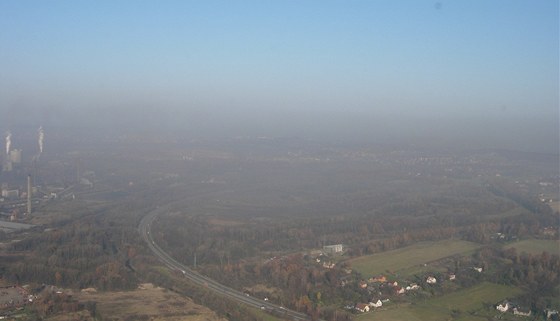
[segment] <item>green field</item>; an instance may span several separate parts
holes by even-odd
[[[356,258],[349,261],[353,269],[357,271],[367,278],[368,277],[386,273],[386,271],[397,272],[401,272],[401,274],[412,274],[423,269],[423,265],[433,261],[457,254],[464,255],[468,254],[477,249],[480,245],[470,242],[458,240],[447,240],[435,242],[422,242],[414,245],[399,249]]]
[[[495,284],[485,282],[472,287],[439,297],[409,305],[398,305],[388,306],[386,310],[375,311],[359,315],[355,320],[362,321],[375,321],[379,320],[386,321],[422,321],[469,320],[487,320],[487,317],[499,314],[488,304],[494,304],[508,298],[512,298],[522,293],[521,290],[515,287]],[[452,318],[452,310],[456,311],[455,317]],[[486,302],[487,306],[483,306]]]
[[[560,252],[560,241],[556,240],[543,240],[531,239],[529,240],[525,240],[505,245],[505,248],[516,248],[518,254],[519,253],[526,252],[530,254],[540,255],[544,250],[549,253],[558,255]]]

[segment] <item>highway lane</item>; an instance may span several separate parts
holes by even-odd
[[[148,245],[151,250],[169,269],[181,271],[186,278],[197,284],[205,287],[218,293],[234,300],[248,305],[257,308],[263,309],[269,312],[274,312],[275,315],[280,315],[289,319],[298,321],[309,320],[309,316],[260,299],[252,297],[240,291],[233,289],[204,276],[175,260],[155,243],[151,235],[150,230],[152,222],[156,219],[158,215],[166,213],[169,209],[166,207],[160,207],[147,214],[141,221],[138,228],[141,235]]]

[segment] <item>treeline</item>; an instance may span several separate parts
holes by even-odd
[[[262,299],[266,297],[275,302],[279,302],[294,309],[305,313],[315,319],[319,318],[332,319],[337,315],[337,320],[348,320],[349,314],[342,312],[333,313],[329,306],[337,306],[345,302],[355,302],[361,300],[367,300],[365,293],[360,293],[357,287],[343,286],[340,280],[348,278],[354,280],[357,276],[347,274],[345,265],[338,265],[331,269],[325,269],[309,257],[303,256],[298,254],[276,258],[264,262],[251,262],[241,261],[231,264],[227,264],[222,268],[211,265],[204,265],[201,272],[220,282],[236,288],[251,287],[258,284],[265,284],[272,291],[260,290],[248,290],[251,295]]]
[[[215,264],[223,266],[225,263],[269,253],[320,248],[324,245],[342,243],[350,245],[357,255],[392,249],[421,240],[437,240],[460,235],[461,228],[455,226],[466,226],[470,225],[459,218],[454,219],[439,217],[408,218],[400,217],[395,218],[361,217],[351,216],[336,218],[294,218],[289,220],[257,222],[244,222],[238,225],[226,226],[213,225],[206,217],[194,217],[166,216],[155,222],[153,232],[157,242],[172,253],[177,258],[190,265],[194,264],[195,253],[199,264]]]
[[[419,241],[433,241],[451,238],[458,238],[480,243],[490,243],[497,233],[503,233],[520,238],[537,235],[543,227],[555,225],[555,216],[549,213],[527,213],[507,218],[458,215],[403,218],[350,216],[335,218],[295,218],[291,220],[256,222],[243,222],[232,226],[214,224],[206,217],[200,216],[192,217],[176,215],[163,217],[155,223],[153,230],[156,241],[175,257],[190,265],[194,264],[195,255],[199,264],[213,264],[221,266],[225,264],[256,256],[266,255],[270,253],[320,248],[324,245],[342,243],[350,247],[349,255],[357,256],[390,250],[409,245]]]
[[[16,262],[5,262],[2,266],[2,273],[1,277],[11,283],[22,284],[27,283],[52,284],[57,286],[78,288],[95,287],[102,290],[131,289],[137,286],[137,277],[129,263],[130,259],[136,255],[142,247],[142,242],[135,227],[127,223],[127,219],[134,219],[130,212],[121,212],[121,216],[114,216],[115,210],[122,210],[122,206],[111,210],[105,208],[91,212],[85,208],[82,215],[77,214],[74,220],[70,219],[56,222],[57,228],[38,233],[29,233],[21,240],[10,244],[7,249],[11,255],[21,255],[22,259]]]
[[[233,224],[212,222],[213,218],[221,219],[218,215],[211,217],[203,215],[168,215],[160,217],[153,229],[157,242],[186,264],[194,264],[195,255],[199,264],[221,264],[271,252],[294,251],[321,247],[327,244],[343,243],[352,247],[356,255],[378,252],[404,246],[419,240],[438,240],[443,238],[456,237],[484,243],[490,239],[491,233],[500,231],[501,227],[486,229],[492,225],[500,226],[509,223],[496,215],[515,209],[520,199],[526,199],[524,192],[515,190],[507,193],[497,193],[493,184],[460,184],[456,186],[451,184],[448,188],[437,193],[419,192],[415,190],[404,190],[400,193],[383,192],[379,195],[366,195],[362,193],[332,196],[338,200],[325,200],[327,204],[337,203],[337,209],[342,203],[349,206],[340,208],[340,215],[300,214],[275,216],[271,213],[262,213],[262,220],[253,220],[250,215],[237,214],[225,220],[234,220]],[[524,224],[531,227],[525,230],[521,227],[515,232],[522,236],[532,234],[540,227],[555,223],[550,211],[543,207],[534,207],[534,215]],[[310,213],[317,213],[319,208],[309,208]],[[515,228],[502,228],[513,233]],[[329,207],[326,212],[333,212]]]
[[[497,180],[488,184],[488,190],[497,196],[509,199],[513,201],[524,208],[533,213],[548,214],[552,214],[553,210],[546,204],[540,201],[538,197],[528,191],[524,190],[520,188],[515,184],[511,182],[504,180]]]
[[[557,291],[556,287],[560,286],[560,257],[556,254],[552,254],[545,251],[538,255],[530,254],[525,252],[518,254],[516,248],[510,248],[505,250],[497,251],[494,253],[501,258],[508,260],[502,270],[501,276],[501,282],[508,284],[520,285],[528,288],[530,292],[540,297],[558,295],[553,291]]]

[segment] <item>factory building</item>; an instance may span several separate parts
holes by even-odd
[[[6,189],[2,189],[2,197],[6,198],[7,199],[14,199],[19,198],[19,190],[16,189],[12,190]]]
[[[10,162],[11,162],[14,164],[20,164],[22,161],[22,150],[20,149],[15,149],[10,151],[9,158]]]

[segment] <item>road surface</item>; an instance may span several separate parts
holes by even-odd
[[[151,251],[169,268],[173,270],[177,270],[182,272],[186,278],[197,284],[205,287],[217,293],[239,302],[249,305],[249,306],[265,310],[268,312],[285,317],[285,318],[298,321],[309,320],[310,318],[306,315],[254,297],[249,296],[244,293],[221,284],[207,277],[202,275],[182,264],[174,259],[158,246],[153,239],[150,232],[151,225],[158,215],[162,214],[167,212],[167,207],[160,207],[151,212],[142,219],[139,225],[139,231],[142,237],[146,242]]]

